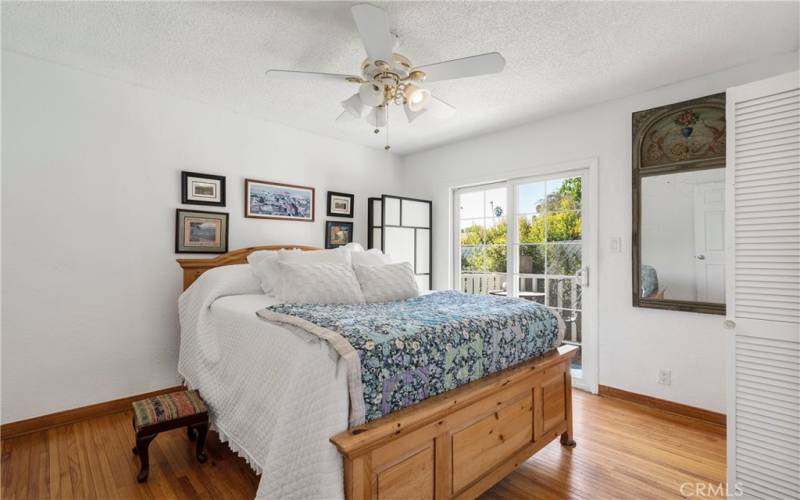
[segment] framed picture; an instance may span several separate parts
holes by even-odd
[[[346,217],[353,218],[354,195],[352,194],[340,193],[328,191],[327,196],[327,216]]]
[[[353,222],[326,221],[325,240],[325,249],[331,249],[339,247],[352,242],[353,238]]]
[[[311,187],[301,186],[249,179],[245,179],[245,217],[313,222],[315,211],[315,189]]]
[[[228,214],[224,213],[176,209],[176,232],[175,253],[226,253],[228,248]]]
[[[181,203],[185,204],[210,205],[224,207],[226,203],[226,190],[225,177],[221,176],[182,171],[181,174]]]

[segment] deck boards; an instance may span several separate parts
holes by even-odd
[[[552,443],[483,495],[481,499],[638,499],[682,498],[680,487],[684,483],[720,483],[725,481],[725,431],[721,427],[618,400],[598,397],[574,391],[574,426],[578,447],[571,450]],[[134,441],[129,412],[96,418],[2,441],[2,468],[0,496],[4,499],[87,498],[107,499],[170,498],[253,498],[259,479],[244,462],[218,440],[215,433],[210,431],[207,448],[209,459],[205,465],[194,461],[193,446],[182,429],[163,433],[151,443],[150,479],[143,485],[137,484],[138,460],[130,451]]]

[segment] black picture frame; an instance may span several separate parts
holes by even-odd
[[[184,253],[219,254],[228,252],[229,230],[229,214],[221,212],[212,212],[177,208],[176,213],[175,236],[175,253]],[[188,244],[185,238],[187,234],[186,226],[187,218],[203,219],[220,221],[219,230],[219,245],[199,245],[195,246]]]
[[[354,195],[352,194],[328,191],[327,194],[327,216],[334,217],[341,217],[354,218]],[[343,198],[348,198],[349,211],[345,213],[334,211],[334,197]]]
[[[341,221],[326,221],[325,230],[325,249],[334,249],[345,245],[353,241],[353,222]],[[345,240],[341,241],[336,241],[332,238],[334,229],[336,227],[346,228],[346,233]]]
[[[225,176],[197,173],[198,172],[181,171],[181,203],[191,205],[217,206],[222,207],[226,207],[226,180]],[[198,199],[199,195],[190,186],[192,179],[205,179],[212,188],[216,189],[215,196],[208,200]]]

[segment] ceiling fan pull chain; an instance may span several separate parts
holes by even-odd
[[[383,148],[387,151],[390,150],[389,139],[389,111],[388,106],[385,107],[386,115],[386,125],[385,144],[385,148]]]

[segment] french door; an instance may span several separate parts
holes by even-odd
[[[593,313],[597,295],[589,292],[589,265],[596,258],[595,229],[590,223],[589,189],[591,173],[588,168],[553,173],[543,176],[512,179],[502,182],[460,188],[454,191],[454,226],[457,230],[454,260],[454,288],[467,293],[515,297],[546,305],[559,313],[566,323],[565,343],[581,348],[572,365],[575,386],[594,390],[596,378],[594,323],[584,320],[588,308]]]

